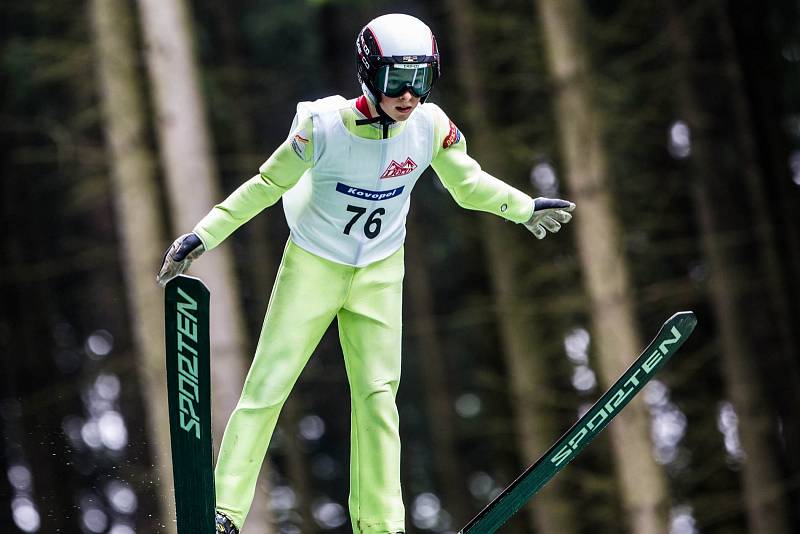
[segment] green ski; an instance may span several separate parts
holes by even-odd
[[[676,352],[693,331],[697,321],[694,313],[688,311],[677,313],[667,320],[657,335],[638,358],[612,387],[537,461],[525,471],[461,530],[458,534],[490,534],[498,529],[602,431],[605,427],[647,383]]]
[[[209,291],[200,279],[184,276],[179,276],[167,283],[165,290],[166,360],[171,440],[178,534],[213,533],[215,500],[213,473],[210,396]]]

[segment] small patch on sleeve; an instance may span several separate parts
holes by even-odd
[[[302,129],[293,136],[291,141],[291,145],[295,153],[304,161],[306,161],[306,149],[308,145],[309,141],[308,135],[305,130],[306,129]]]
[[[453,145],[457,143],[461,140],[461,134],[459,130],[451,120],[449,123],[449,131],[442,144],[443,149],[446,149]]]

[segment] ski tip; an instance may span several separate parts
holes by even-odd
[[[692,329],[696,326],[697,322],[697,318],[693,311],[681,311],[676,313],[667,320],[665,324],[673,322],[678,322],[686,328]]]
[[[208,289],[206,285],[203,280],[198,277],[181,274],[167,282],[166,286],[174,285],[187,286],[197,285],[201,286],[207,290]]]

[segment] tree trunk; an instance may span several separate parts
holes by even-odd
[[[613,212],[607,178],[608,170],[606,151],[602,141],[599,114],[592,110],[586,45],[582,41],[581,6],[577,0],[539,0],[537,5],[545,37],[548,63],[556,93],[556,110],[566,178],[571,194],[578,207],[574,222],[581,264],[589,295],[595,353],[598,357],[601,383],[608,388],[641,349],[641,342],[636,329],[632,295],[618,220]],[[612,446],[626,517],[632,532],[639,534],[667,532],[667,486],[664,473],[653,459],[650,437],[650,420],[643,401],[641,397],[633,400],[610,427]]]
[[[302,399],[295,395],[291,395],[284,405],[281,415],[281,425],[286,431],[286,439],[288,444],[285,448],[287,477],[295,494],[295,509],[299,515],[296,521],[302,532],[312,534],[320,531],[314,520],[311,505],[313,494],[313,486],[309,466],[312,459],[299,432],[299,428],[303,413]]]
[[[426,410],[433,448],[433,455],[439,486],[442,490],[444,508],[450,513],[456,524],[466,523],[472,516],[464,470],[460,467],[456,423],[457,419],[454,409],[454,399],[447,369],[440,343],[437,322],[431,296],[434,291],[424,262],[425,254],[418,234],[420,225],[413,225],[406,238],[407,255],[413,260],[406,264],[406,281],[410,305],[410,315],[413,319],[409,333],[415,338],[421,375],[424,383]]]
[[[729,94],[732,101],[734,129],[737,135],[741,168],[746,188],[749,210],[754,220],[752,224],[759,252],[755,257],[759,260],[760,275],[764,280],[767,309],[766,317],[760,322],[761,329],[771,341],[769,356],[761,361],[767,361],[771,378],[777,386],[770,394],[776,409],[784,423],[783,435],[786,460],[792,473],[800,476],[800,460],[795,453],[800,447],[800,425],[790,423],[800,419],[800,364],[797,359],[797,333],[793,326],[798,318],[793,312],[789,297],[788,277],[790,272],[781,262],[776,236],[776,218],[771,213],[773,203],[765,189],[766,177],[759,164],[759,157],[755,138],[756,128],[753,111],[745,93],[745,82],[734,40],[733,30],[728,11],[719,0],[712,2],[716,24],[721,38],[724,67],[731,89]],[[764,344],[758,347],[763,350]]]
[[[10,468],[17,465],[27,467],[31,477],[24,495],[29,496],[37,508],[41,532],[58,532],[78,528],[79,518],[71,512],[72,505],[70,493],[63,488],[79,486],[84,480],[63,453],[70,449],[60,428],[74,398],[58,399],[52,388],[58,379],[58,371],[46,356],[54,347],[52,321],[56,317],[52,297],[57,287],[50,278],[31,276],[31,259],[47,257],[42,247],[48,233],[39,225],[48,224],[42,218],[32,216],[25,208],[41,200],[19,180],[4,180],[2,211],[9,224],[2,224],[4,269],[2,300],[4,305],[0,325],[3,330],[0,346],[0,357],[3,361],[3,398],[0,431]],[[14,495],[5,502],[10,502],[21,493],[9,486]],[[16,526],[9,531],[19,532]]]
[[[501,351],[511,380],[511,395],[519,447],[525,467],[543,453],[558,437],[551,405],[544,395],[552,378],[541,363],[542,356],[533,349],[538,345],[535,330],[522,312],[523,304],[515,273],[516,267],[521,260],[515,252],[518,248],[512,241],[510,233],[516,231],[495,218],[481,217],[481,230],[485,247],[502,347]],[[500,152],[494,144],[482,80],[478,76],[478,64],[473,53],[473,14],[469,3],[450,0],[448,4],[451,20],[459,79],[466,95],[471,138],[480,162],[487,163],[491,169],[502,169]],[[549,483],[527,507],[530,522],[540,534],[566,534],[577,531],[574,519],[578,512],[564,496],[562,482],[556,478]]]
[[[693,142],[691,159],[696,209],[701,230],[702,246],[710,268],[710,295],[719,330],[725,386],[739,420],[738,428],[745,457],[742,468],[744,497],[748,520],[748,531],[753,533],[786,534],[790,532],[788,511],[772,434],[771,410],[764,410],[764,392],[759,370],[752,357],[756,353],[749,339],[745,305],[742,300],[744,274],[737,272],[737,255],[725,234],[729,213],[736,208],[725,200],[731,196],[731,182],[716,169],[714,151],[709,144],[708,131],[698,97],[693,87],[690,67],[692,59],[691,38],[674,0],[669,3],[669,37],[677,55],[677,100],[678,110],[691,129]],[[759,233],[763,245],[769,247],[771,242],[762,229]],[[756,172],[754,161],[745,164],[747,174]],[[752,188],[754,177],[744,177]],[[765,216],[756,211],[756,218]],[[749,150],[745,145],[745,160]]]
[[[208,6],[221,27],[222,54],[224,67],[227,74],[223,80],[231,96],[227,114],[231,119],[231,146],[235,151],[232,160],[236,162],[233,173],[243,176],[249,176],[261,161],[252,161],[250,156],[259,152],[253,130],[252,116],[244,102],[234,96],[245,91],[245,81],[249,76],[248,67],[242,59],[246,55],[242,52],[236,18],[241,15],[224,3],[213,2]],[[252,291],[247,297],[249,307],[253,311],[248,318],[250,331],[259,331],[275,279],[280,258],[276,259],[270,233],[271,228],[270,219],[276,220],[279,214],[270,210],[248,221],[244,238],[247,242],[248,262],[239,266]],[[298,522],[305,532],[310,532],[315,527],[311,509],[311,487],[310,460],[297,429],[302,416],[301,401],[296,395],[290,395],[281,411],[281,426],[287,429],[286,436],[291,445],[284,448],[286,459],[286,476],[295,493],[295,509],[299,515]],[[264,487],[262,480],[259,486]]]
[[[146,119],[144,99],[135,67],[137,63],[132,11],[125,0],[92,0],[91,9],[97,67],[100,83],[105,129],[110,161],[113,198],[122,247],[122,261],[142,382],[144,387],[144,401],[148,416],[150,446],[155,466],[153,480],[160,480],[159,503],[166,532],[175,532],[172,469],[168,413],[164,408],[167,403],[166,384],[164,380],[164,343],[162,319],[162,292],[155,282],[154,276],[160,262],[165,237],[160,211],[153,156],[146,143]]]
[[[716,203],[707,183],[701,178],[697,178],[695,197],[702,235],[703,248],[709,263],[711,298],[720,334],[723,370],[726,388],[739,420],[738,430],[745,455],[743,466],[743,489],[748,518],[748,532],[756,534],[786,534],[790,532],[783,485],[771,438],[772,421],[771,410],[764,410],[763,402],[764,396],[758,370],[751,357],[758,351],[749,350],[746,336],[747,326],[737,293],[741,285],[732,271],[735,261],[717,226],[720,217],[727,217],[729,212],[721,213],[711,206]]]
[[[726,21],[719,29],[724,41],[733,42],[730,46],[736,49],[735,75],[743,81],[739,93],[748,100],[753,135],[752,139],[757,148],[762,171],[767,180],[761,185],[768,188],[769,207],[774,221],[773,233],[779,242],[780,262],[785,273],[790,276],[787,298],[795,318],[800,314],[800,286],[790,274],[800,272],[800,219],[796,216],[800,205],[800,190],[792,179],[792,172],[787,162],[793,149],[798,149],[787,129],[775,126],[790,120],[791,114],[797,110],[796,100],[785,96],[787,87],[792,86],[792,73],[797,69],[777,52],[786,46],[787,36],[796,34],[786,31],[797,19],[790,16],[797,12],[790,2],[762,2],[758,0],[747,0],[742,2],[716,2],[715,6]]]
[[[175,233],[188,232],[221,197],[218,178],[211,148],[210,134],[200,88],[200,78],[193,53],[191,22],[187,6],[182,0],[139,0],[147,48],[147,61],[158,115],[157,128],[167,183],[170,209]],[[192,268],[193,273],[204,279],[212,294],[210,317],[211,331],[214,437],[217,448],[226,423],[238,400],[247,368],[245,325],[241,310],[241,299],[236,285],[232,258],[227,246],[223,244],[197,261]],[[259,533],[272,532],[266,506],[265,482],[262,478],[245,527]]]

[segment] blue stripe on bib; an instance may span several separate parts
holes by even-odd
[[[338,192],[355,197],[367,200],[378,201],[389,199],[399,195],[403,192],[405,185],[394,189],[383,191],[373,191],[350,186],[337,181],[336,189]]]

